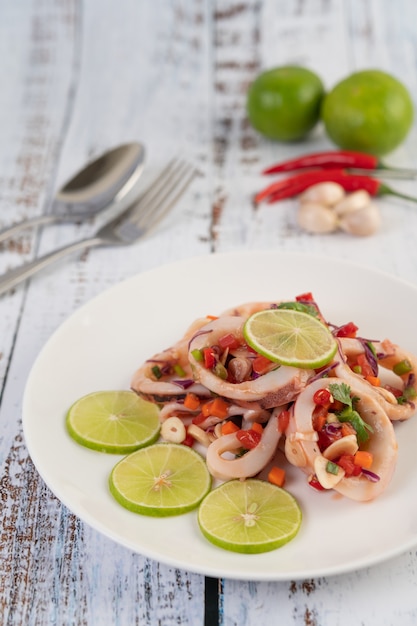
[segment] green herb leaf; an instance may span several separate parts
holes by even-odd
[[[289,309],[294,310],[308,314],[318,318],[318,313],[316,308],[312,305],[304,304],[299,302],[295,302],[291,301],[292,302],[284,302],[278,305],[277,309]]]
[[[355,430],[357,434],[357,439],[360,444],[366,442],[369,438],[369,433],[374,433],[373,428],[364,421],[357,411],[351,410],[347,408],[338,414],[339,421],[344,422],[350,422]]]
[[[352,408],[352,399],[350,394],[351,390],[349,386],[345,383],[339,384],[329,384],[329,390],[333,397],[335,399]]]
[[[373,428],[365,422],[357,411],[353,408],[354,404],[360,398],[351,397],[351,388],[345,383],[333,384],[329,385],[329,389],[334,398],[346,405],[341,411],[337,413],[338,419],[342,422],[350,422],[357,433],[357,439],[360,444],[366,442],[369,438],[369,433],[373,433]]]

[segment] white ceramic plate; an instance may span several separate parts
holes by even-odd
[[[125,510],[112,498],[107,487],[108,474],[120,457],[91,451],[78,445],[67,435],[64,424],[67,408],[79,397],[95,390],[129,388],[132,373],[145,359],[176,341],[195,317],[216,313],[244,301],[290,299],[302,292],[312,291],[328,320],[339,325],[352,320],[359,326],[361,335],[374,339],[387,337],[417,354],[415,319],[417,308],[417,288],[381,273],[332,259],[290,254],[250,252],[223,254],[186,260],[137,275],[106,291],[81,308],[66,321],[45,345],[31,371],[24,394],[23,413],[24,432],[30,454],[42,478],[58,498],[81,519],[106,536],[134,551],[172,566],[211,576],[252,580],[289,580],[341,573],[378,563],[414,547],[417,543],[417,469],[415,449],[417,438],[417,418],[395,425],[399,446],[399,459],[394,478],[387,491],[374,502],[362,504],[335,497],[333,493],[317,493],[307,485],[303,473],[291,469],[286,486],[296,496],[303,510],[303,524],[295,540],[278,550],[260,555],[243,555],[225,551],[212,545],[200,534],[195,513],[166,519],[147,518]]]

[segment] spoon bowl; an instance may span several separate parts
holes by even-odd
[[[117,146],[107,151],[88,163],[69,180],[63,186],[56,194],[49,213],[38,216],[18,222],[0,232],[0,243],[26,228],[42,225],[78,221],[82,219],[88,219],[99,212],[112,206],[121,205],[127,198],[132,199],[131,194],[143,170],[145,159],[145,150],[142,144],[134,142]]]
[[[145,150],[141,144],[133,142],[115,147],[91,161],[74,175],[57,193],[53,205],[53,213],[60,213],[70,212],[77,215],[92,214],[100,210],[111,202],[119,200],[126,195],[136,182],[142,171],[145,158]]]

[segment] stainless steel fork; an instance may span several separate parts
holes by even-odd
[[[90,238],[83,239],[56,250],[18,268],[9,271],[0,278],[0,295],[44,268],[70,254],[79,250],[99,246],[114,246],[129,245],[134,243],[149,233],[163,218],[174,205],[185,191],[197,173],[195,168],[182,160],[174,159],[164,169],[158,177],[140,197],[119,215],[105,224]]]

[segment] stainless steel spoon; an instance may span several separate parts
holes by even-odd
[[[51,207],[51,212],[18,222],[0,232],[0,242],[4,241],[21,230],[31,227],[42,225],[67,222],[73,222],[88,218],[114,203],[119,203],[126,198],[134,187],[142,172],[145,159],[145,149],[139,142],[126,143],[104,153],[90,162],[73,176],[57,193]]]

